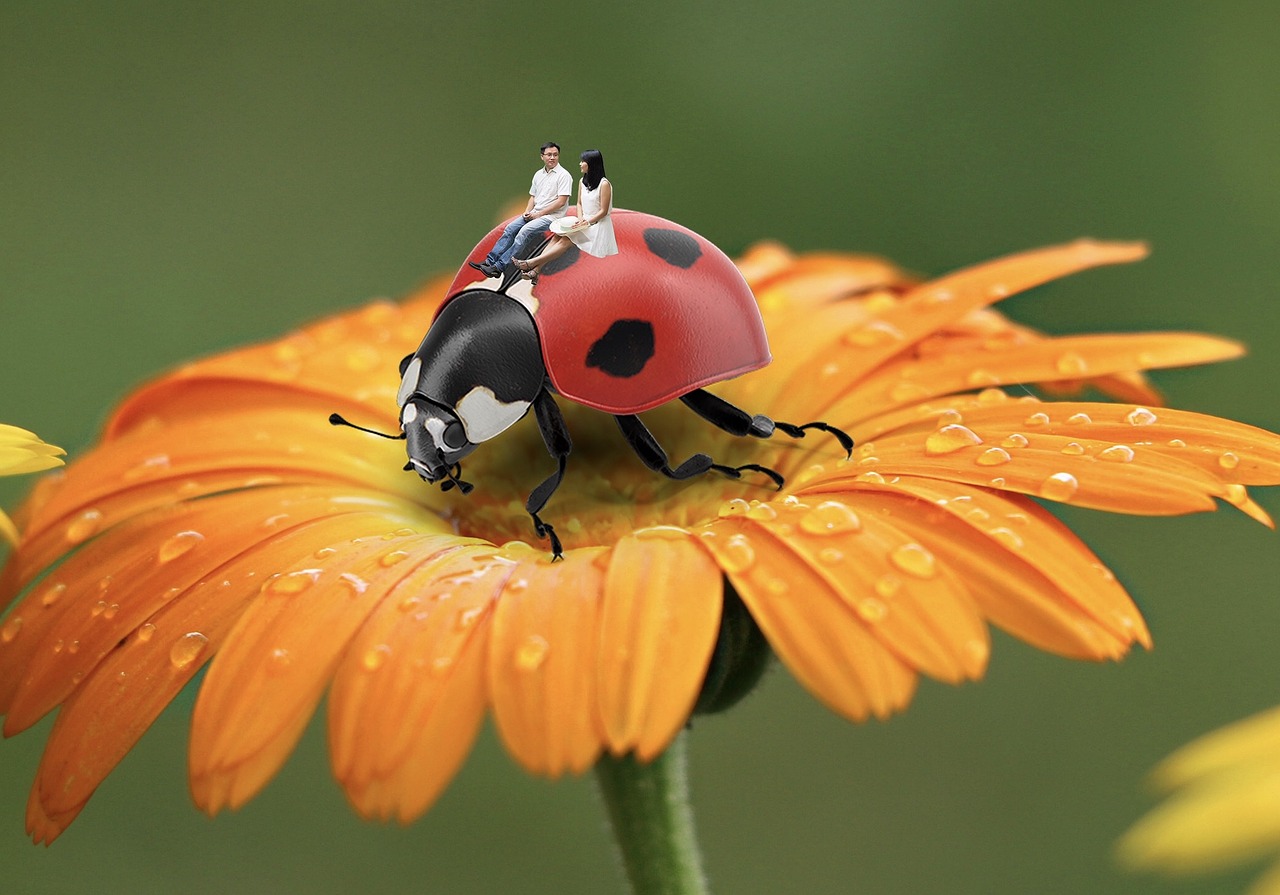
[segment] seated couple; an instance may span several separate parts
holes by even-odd
[[[563,219],[572,184],[570,176],[558,165],[559,147],[549,142],[541,150],[544,167],[535,174],[526,211],[510,222],[483,262],[471,264],[488,276],[499,276],[509,261],[521,269],[526,277],[533,278],[541,266],[564,253],[572,245],[599,258],[615,254],[618,250],[610,213],[612,206],[612,186],[606,178],[602,154],[596,150],[589,150],[581,154],[580,167],[583,175],[579,185],[578,224],[561,232],[557,221]],[[550,228],[554,234],[542,252],[532,259],[521,257],[538,245],[538,241]]]

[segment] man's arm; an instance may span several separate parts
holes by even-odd
[[[526,217],[533,218],[549,214],[565,206],[569,197],[563,195],[557,197],[555,200],[540,208],[535,208],[526,213]]]

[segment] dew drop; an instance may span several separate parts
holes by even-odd
[[[1066,423],[1073,425],[1088,425],[1092,423],[1092,418],[1086,413],[1082,412],[1078,412],[1069,416]]]
[[[1105,449],[1098,454],[1099,459],[1114,462],[1130,462],[1134,459],[1135,455],[1133,448],[1127,445],[1119,444],[1115,444]]]
[[[992,466],[999,465],[1010,462],[1012,458],[1008,452],[1002,448],[998,447],[991,447],[984,451],[977,457],[975,462],[979,465],[984,466]]]
[[[410,554],[406,551],[402,550],[393,550],[383,555],[379,560],[379,564],[384,567],[390,567],[408,558]]]
[[[984,522],[990,519],[990,512],[981,507],[974,507],[965,513],[965,517],[968,521],[976,523]]]
[[[1024,448],[1028,446],[1029,440],[1026,436],[1019,433],[1013,433],[1006,437],[1000,444],[1006,448]]]
[[[1168,441],[1168,446],[1176,448],[1182,448],[1186,447],[1186,443],[1184,440],[1177,438],[1173,438]]]
[[[91,617],[99,617],[107,610],[107,602],[99,600],[91,608]]]
[[[418,596],[414,595],[410,595],[405,597],[398,603],[397,607],[400,612],[405,613],[411,612],[422,605],[422,599]]]
[[[985,369],[979,368],[970,372],[966,378],[966,382],[968,386],[976,388],[983,388],[996,386],[1002,383],[1001,378],[994,373]]]
[[[901,589],[902,581],[897,576],[890,574],[886,574],[879,577],[873,586],[877,594],[886,599],[894,596]]]
[[[1126,415],[1125,419],[1130,425],[1137,426],[1144,426],[1153,424],[1157,421],[1157,417],[1155,413],[1144,407],[1137,407]]]
[[[807,533],[818,535],[833,535],[860,531],[861,521],[855,512],[846,505],[837,501],[826,501],[819,504],[807,513],[800,521],[800,528]]]
[[[931,455],[938,455],[952,453],[974,445],[983,443],[981,438],[967,427],[957,424],[944,426],[928,436],[925,443],[925,453]]]
[[[889,554],[889,562],[903,572],[919,578],[932,578],[936,573],[936,562],[933,554],[920,544],[912,542],[900,545],[892,550]]]
[[[777,519],[777,513],[775,509],[768,504],[759,503],[753,506],[745,514],[747,518],[758,521],[772,521]]]
[[[1225,451],[1220,456],[1218,460],[1219,466],[1227,470],[1235,469],[1240,464],[1240,459],[1238,455],[1229,451]]]
[[[636,530],[632,533],[638,540],[657,541],[684,541],[688,536],[688,531],[680,527],[671,525],[658,525]]]
[[[160,564],[166,564],[188,553],[204,540],[204,535],[194,530],[185,530],[174,535],[162,543],[157,552],[157,558]]]
[[[80,648],[80,641],[78,640],[72,640],[66,647],[68,654],[74,654],[78,652]]]
[[[827,565],[838,565],[843,561],[844,557],[843,552],[833,547],[827,547],[818,552],[818,557],[819,561]]]
[[[64,536],[67,542],[73,544],[77,544],[86,540],[98,531],[103,521],[103,515],[98,509],[91,509],[85,511],[67,526]]]
[[[988,534],[995,540],[1008,549],[1013,550],[1021,549],[1024,545],[1022,537],[1007,527],[996,527],[989,530]]]
[[[516,668],[522,672],[534,672],[544,664],[550,650],[550,645],[547,640],[538,635],[531,635],[515,649],[514,660]]]
[[[137,629],[136,636],[138,641],[145,643],[151,640],[156,630],[156,625],[149,622],[143,624]]]
[[[1037,412],[1030,415],[1024,422],[1025,425],[1038,427],[1047,425],[1051,422],[1048,414],[1041,412]]]
[[[337,549],[332,547],[325,547],[319,549],[313,554],[315,558],[322,559],[330,557],[337,554]]]
[[[1058,372],[1063,375],[1070,376],[1081,376],[1087,373],[1088,369],[1088,363],[1081,355],[1074,353],[1067,353],[1058,358],[1055,365]]]
[[[1070,499],[1078,489],[1078,480],[1072,475],[1065,472],[1059,472],[1048,477],[1042,482],[1039,492],[1041,496],[1047,499],[1058,501],[1064,501]]]
[[[288,573],[270,580],[265,586],[265,591],[271,594],[285,596],[295,595],[305,590],[317,581],[321,573],[320,569],[305,569]]]
[[[118,612],[120,608],[119,603],[110,603],[103,612],[103,618],[110,621]]]
[[[1079,456],[1085,454],[1085,448],[1077,442],[1070,442],[1061,449],[1061,453],[1070,456]]]
[[[1225,499],[1233,505],[1239,507],[1243,506],[1250,500],[1245,485],[1236,483],[1226,485],[1225,495]]]
[[[998,476],[992,478],[989,483],[992,487],[999,488],[1004,488],[1007,483],[1006,478]]]
[[[765,585],[767,591],[772,595],[780,597],[786,594],[789,590],[789,586],[785,579],[779,578],[770,578]]]
[[[869,596],[858,601],[855,608],[860,618],[872,624],[882,621],[889,614],[889,607],[881,600]]]
[[[13,641],[20,631],[23,624],[23,620],[21,616],[12,616],[0,629],[0,642],[9,643]]]
[[[755,563],[756,557],[754,548],[743,534],[739,533],[727,539],[721,551],[720,562],[725,571],[732,574],[745,572]]]
[[[182,670],[192,664],[204,650],[208,643],[208,638],[202,632],[189,632],[177,640],[170,649],[170,660],[175,669]]]
[[[869,347],[894,343],[903,340],[903,335],[901,331],[888,322],[880,320],[874,320],[848,333],[843,337],[843,341],[847,344],[854,347]]]
[[[468,630],[474,626],[484,611],[484,606],[475,606],[464,610],[459,613],[456,619],[456,626],[459,631],[464,631]]]
[[[366,651],[361,659],[362,667],[366,670],[371,672],[377,670],[382,667],[391,652],[391,647],[384,643],[376,646]]]
[[[63,583],[55,583],[47,588],[41,595],[41,604],[46,607],[53,606],[65,593],[68,587]]]
[[[958,410],[952,409],[947,409],[939,415],[937,423],[939,427],[949,425],[958,424],[963,422],[963,416]]]
[[[1004,402],[1008,399],[1007,393],[1001,389],[992,387],[984,389],[978,393],[977,398],[979,405],[988,406]]]
[[[874,484],[884,484],[886,480],[882,474],[874,471],[860,473],[857,477],[858,481]]]

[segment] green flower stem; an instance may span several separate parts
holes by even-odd
[[[701,867],[687,785],[685,736],[681,734],[664,753],[648,764],[639,763],[632,757],[614,758],[606,754],[596,763],[596,776],[610,819],[633,895],[708,895],[709,890]]]

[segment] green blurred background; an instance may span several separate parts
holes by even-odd
[[[1016,319],[1057,332],[1194,327],[1248,340],[1253,354],[1224,367],[1159,374],[1173,404],[1278,429],[1276,263],[1280,221],[1280,12],[1274,3],[733,2],[579,5],[522,3],[91,3],[6,1],[0,8],[0,415],[76,452],[88,444],[110,405],[135,383],[187,358],[279,334],[306,320],[411,288],[429,273],[454,268],[504,203],[525,190],[543,140],[604,151],[620,204],[675,218],[735,252],[766,236],[802,249],[871,250],[930,275],[1009,251],[1086,236],[1150,239],[1155,254],[1142,265],[1090,273],[1005,303]],[[909,711],[890,722],[851,726],[822,709],[779,668],[739,710],[695,725],[690,767],[709,874],[718,893],[1197,893],[1238,891],[1248,872],[1173,883],[1115,870],[1108,849],[1152,801],[1140,782],[1153,763],[1193,735],[1277,702],[1280,537],[1229,510],[1187,519],[1134,519],[1071,511],[1068,518],[1129,586],[1151,621],[1158,647],[1117,666],[1068,663],[998,635],[987,680],[957,689],[925,682]],[[189,804],[183,778],[187,693],[102,788],[78,822],[48,851],[23,837],[23,806],[47,725],[0,746],[0,858],[4,892],[556,893],[621,891],[591,780],[532,780],[509,761],[489,731],[438,806],[408,829],[356,820],[327,772],[323,738],[315,728],[278,779],[244,810],[209,821]],[[25,486],[6,481],[0,499],[11,506]],[[1262,505],[1280,514],[1280,493],[1261,493]]]

